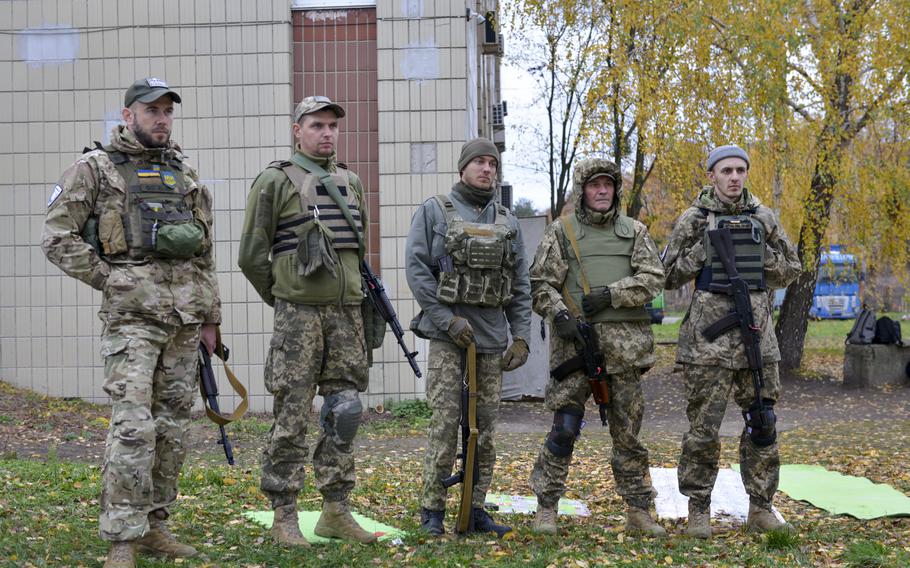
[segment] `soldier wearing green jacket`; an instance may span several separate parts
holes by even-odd
[[[212,197],[170,136],[178,94],[159,78],[138,79],[126,92],[121,115],[125,124],[113,129],[109,144],[87,152],[65,171],[51,193],[41,244],[48,259],[63,271],[102,292],[101,318],[104,323],[100,350],[105,362],[104,390],[111,396],[112,408],[102,473],[99,526],[101,538],[112,543],[105,568],[133,568],[136,549],[178,557],[196,556],[194,547],[177,542],[167,528],[168,510],[177,499],[178,479],[186,454],[186,431],[197,383],[198,346],[201,339],[211,353],[214,347],[216,326],[220,323],[221,311],[212,248]]]
[[[597,350],[603,353],[609,400],[604,409],[613,442],[611,465],[617,489],[627,507],[627,531],[661,537],[667,532],[651,518],[652,488],[648,471],[648,452],[638,439],[644,407],[640,375],[654,364],[654,344],[649,315],[643,306],[661,291],[664,275],[657,249],[643,224],[620,213],[622,174],[614,163],[604,159],[591,159],[578,162],[573,175],[573,210],[547,226],[530,271],[534,310],[551,321],[551,364],[556,368],[577,355],[577,319],[583,319],[597,336]],[[546,388],[545,404],[554,414],[553,425],[535,463],[529,482],[539,501],[533,531],[546,534],[557,534],[556,511],[559,499],[563,495],[575,442],[580,437],[586,402],[593,393],[585,372],[580,370],[561,377],[551,377]]]
[[[737,145],[726,145],[711,150],[707,162],[707,176],[710,182],[677,220],[662,258],[666,272],[666,289],[674,289],[695,280],[695,290],[680,329],[676,362],[682,365],[687,397],[687,416],[691,425],[683,438],[678,474],[681,493],[689,497],[688,535],[699,538],[710,539],[710,496],[717,475],[720,450],[719,431],[730,394],[746,416],[755,401],[755,394],[741,335],[738,329],[729,330],[711,341],[702,334],[705,329],[733,311],[733,300],[729,295],[710,292],[710,283],[723,283],[726,277],[707,237],[707,230],[724,226],[743,227],[734,238],[737,270],[748,283],[754,321],[761,334],[760,347],[765,385],[760,389],[764,405],[772,410],[780,395],[778,368],[780,354],[773,327],[769,290],[785,286],[799,275],[800,265],[797,255],[773,211],[764,205],[746,187],[750,163],[747,153]],[[739,445],[741,473],[750,501],[747,526],[750,530],[761,531],[785,528],[770,509],[779,479],[779,457],[775,431],[756,443],[744,425]]]
[[[237,264],[265,302],[275,309],[274,328],[264,372],[265,387],[274,397],[274,419],[262,457],[261,489],[270,500],[275,515],[271,535],[280,544],[310,546],[299,530],[296,501],[305,481],[305,463],[309,452],[305,441],[309,411],[317,391],[324,399],[320,419],[322,428],[312,457],[316,485],[323,497],[323,510],[315,529],[317,535],[369,543],[377,537],[361,528],[349,511],[348,497],[355,484],[353,445],[363,411],[359,395],[368,387],[368,361],[361,307],[364,297],[361,284],[360,263],[363,257],[367,217],[363,187],[358,176],[336,160],[335,150],[344,108],[321,95],[304,98],[296,107],[292,129],[297,145],[289,160],[273,162],[255,179],[248,198]],[[352,222],[347,221],[344,210],[348,210]]]

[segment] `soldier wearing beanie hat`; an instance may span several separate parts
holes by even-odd
[[[778,368],[780,353],[774,331],[768,289],[786,287],[800,272],[800,262],[776,215],[746,188],[751,160],[745,150],[735,145],[722,145],[712,150],[706,159],[709,183],[677,220],[662,258],[666,273],[666,289],[676,289],[695,280],[695,288],[687,314],[680,330],[676,361],[682,367],[686,388],[690,428],[683,438],[678,474],[680,492],[689,498],[687,535],[698,538],[711,539],[710,514],[711,492],[717,475],[720,450],[719,431],[731,391],[746,420],[740,440],[741,476],[750,500],[746,529],[756,532],[791,528],[776,517],[772,510],[772,501],[777,491],[779,475],[779,456],[773,408],[781,389]],[[742,337],[738,329],[724,330],[710,340],[712,324],[730,314],[732,302],[728,295],[715,292],[717,286],[730,283],[706,232],[715,228],[729,229],[734,240],[734,260],[737,270],[748,285],[754,323],[760,334],[760,355],[764,383],[760,389],[762,408],[772,416],[756,429],[749,416],[757,416],[756,395]]]
[[[427,199],[414,214],[406,245],[407,281],[422,310],[410,324],[416,335],[430,340],[427,386],[427,397],[432,410],[421,500],[421,530],[431,535],[444,535],[446,489],[440,481],[451,474],[455,459],[454,450],[458,437],[463,370],[460,362],[465,349],[473,342],[477,350],[477,418],[479,433],[477,456],[480,471],[472,495],[473,526],[476,532],[495,532],[501,537],[512,529],[495,523],[483,507],[492,476],[495,458],[492,435],[501,393],[502,371],[515,369],[527,361],[531,317],[528,268],[518,221],[512,212],[492,199],[501,155],[489,139],[479,138],[464,143],[457,163],[460,179],[448,194]],[[509,332],[513,335],[511,345],[506,344]]]

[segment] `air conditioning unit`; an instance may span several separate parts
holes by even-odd
[[[492,134],[492,140],[494,144],[500,153],[505,152],[506,148],[505,139],[505,127],[494,127]]]
[[[482,45],[482,54],[502,56],[504,53],[504,40],[502,34],[494,34],[494,39],[488,41],[488,37],[485,35]]]
[[[494,126],[504,126],[504,117],[507,116],[507,106],[505,101],[498,103],[494,103],[491,107],[491,124]]]
[[[507,183],[503,183],[500,187],[500,200],[502,205],[510,209],[512,208],[513,202],[513,189],[512,185]]]

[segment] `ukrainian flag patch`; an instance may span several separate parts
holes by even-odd
[[[141,170],[137,170],[137,175],[141,178],[160,177],[160,172],[153,170],[143,170],[139,169]]]

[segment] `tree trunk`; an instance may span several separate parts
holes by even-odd
[[[800,368],[804,350],[804,343],[807,332],[809,311],[812,303],[817,279],[822,241],[830,221],[830,211],[837,182],[837,174],[835,170],[841,162],[848,141],[843,132],[835,127],[824,128],[819,140],[815,168],[812,179],[809,198],[805,202],[804,221],[799,234],[798,253],[803,269],[797,279],[788,286],[786,295],[775,330],[781,354],[780,370],[782,374],[791,374]]]

